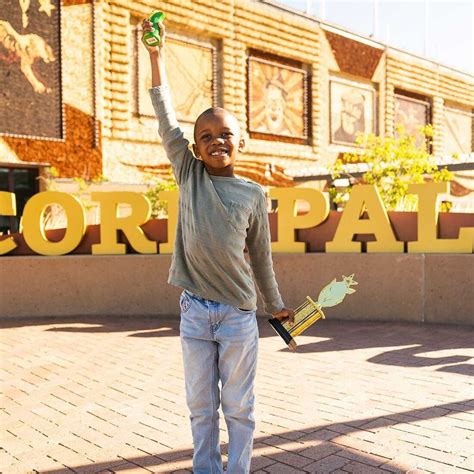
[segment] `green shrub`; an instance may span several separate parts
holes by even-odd
[[[362,182],[366,184],[375,184],[379,191],[383,202],[387,210],[415,210],[417,202],[417,197],[407,193],[408,185],[412,183],[420,183],[427,180],[442,181],[450,181],[454,175],[445,168],[439,169],[435,162],[435,158],[429,151],[433,134],[433,127],[429,125],[420,129],[426,139],[421,145],[417,145],[415,136],[407,135],[403,127],[398,125],[396,137],[381,137],[373,134],[359,135],[356,141],[357,147],[356,151],[344,154],[342,158],[337,159],[332,169],[332,177],[335,179],[347,174],[344,170],[346,163],[367,163],[369,169],[362,175]],[[331,197],[334,202],[340,204],[346,201],[351,188],[339,189],[332,185],[329,191]],[[444,202],[444,210],[449,210],[451,204]]]
[[[144,195],[150,200],[152,207],[152,211],[151,218],[162,218],[167,217],[167,202],[159,200],[159,192],[165,191],[174,190],[178,188],[175,179],[170,179],[165,181],[157,181],[151,185],[149,189]]]

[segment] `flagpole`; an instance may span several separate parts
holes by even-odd
[[[378,0],[374,0],[373,7],[373,30],[372,37],[377,40],[379,33],[379,4]]]
[[[429,15],[429,0],[425,0],[424,5],[424,56],[427,57],[428,55],[429,33],[429,23],[428,19]]]

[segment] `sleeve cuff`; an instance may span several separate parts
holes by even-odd
[[[275,303],[277,304],[265,305],[265,311],[270,314],[281,311],[285,306],[283,302],[280,297],[279,302]]]

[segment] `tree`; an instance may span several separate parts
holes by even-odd
[[[420,145],[416,145],[416,136],[407,135],[402,125],[397,127],[396,137],[381,137],[373,134],[359,135],[356,140],[357,150],[351,153],[345,153],[342,158],[338,158],[333,167],[332,174],[333,180],[347,174],[344,170],[345,165],[349,163],[367,163],[369,169],[362,175],[362,182],[366,184],[373,184],[377,186],[384,204],[387,210],[413,210],[417,202],[417,197],[406,193],[409,183],[420,183],[426,180],[443,181],[450,181],[454,175],[445,168],[439,169],[435,162],[435,158],[429,151],[433,134],[433,127],[429,125],[420,129],[425,138]],[[344,203],[348,198],[350,187],[341,190],[332,185],[329,191],[332,200],[336,203]],[[449,203],[445,203],[445,210],[449,210]]]

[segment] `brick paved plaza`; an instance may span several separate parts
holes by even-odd
[[[296,355],[283,348],[282,342],[262,318],[257,393],[256,429],[252,473],[292,473],[357,472],[361,473],[412,472],[461,473],[474,472],[474,367],[473,363],[474,331],[470,327],[330,321],[319,322],[297,339],[301,348]],[[2,395],[0,471],[7,474],[34,472],[53,474],[70,472],[87,473],[97,472],[138,473],[191,472],[191,439],[184,393],[177,319],[156,318],[102,319],[89,320],[3,320],[0,344]],[[226,432],[222,428],[222,443],[225,452]]]

